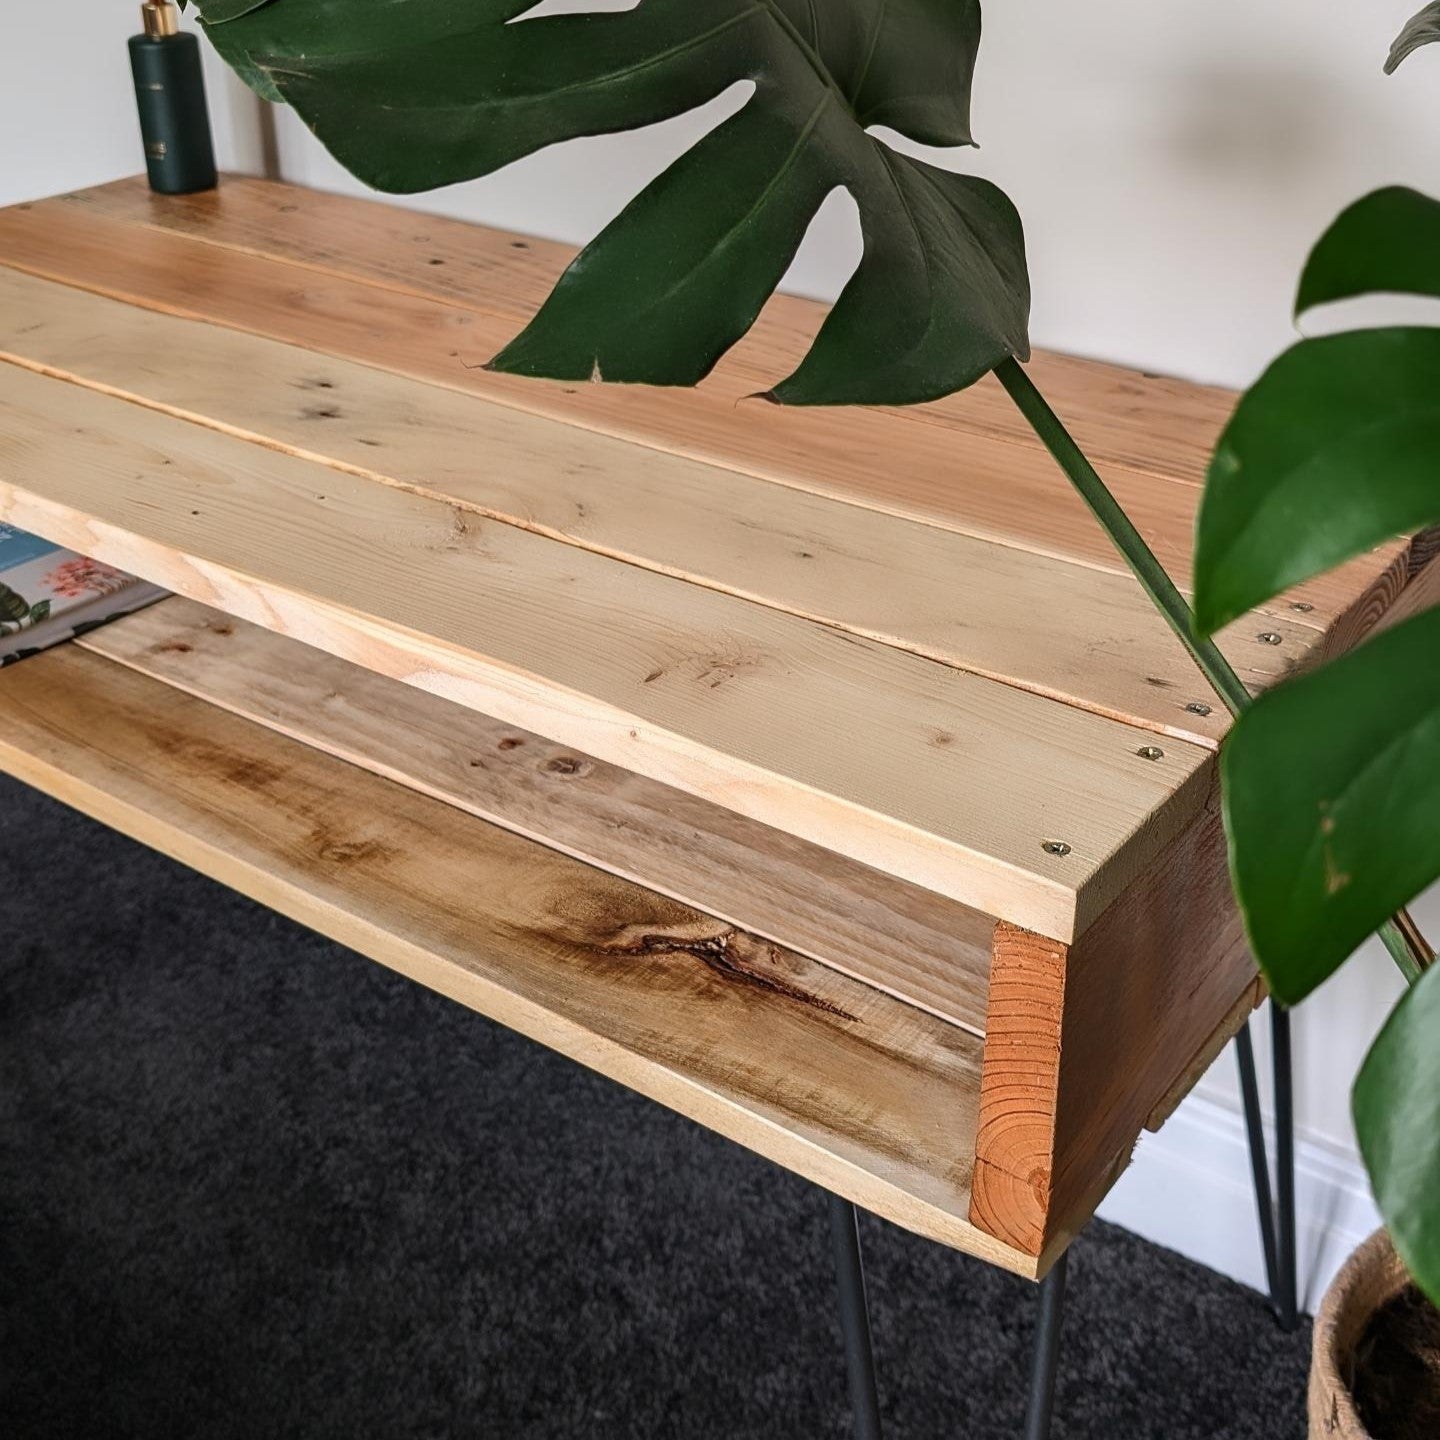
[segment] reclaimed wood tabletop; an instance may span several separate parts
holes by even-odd
[[[1120,1172],[1145,1124],[1157,1123],[1260,996],[1226,878],[1215,771],[1228,715],[995,383],[911,409],[788,410],[757,398],[803,351],[825,308],[784,295],[696,390],[531,382],[485,370],[574,253],[562,245],[282,184],[230,177],[213,193],[161,198],[133,179],[0,212],[0,518],[160,582],[178,597],[0,674],[0,765],[86,811],[918,1231],[1032,1277],[1042,1276]],[[1167,567],[1183,586],[1205,463],[1233,402],[1226,392],[1044,354],[1036,375]],[[1220,645],[1257,691],[1408,613],[1440,591],[1434,534],[1395,540],[1229,626]]]

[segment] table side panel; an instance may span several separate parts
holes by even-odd
[[[1195,1081],[1195,1058],[1213,1047],[1217,1032],[1231,1033],[1259,996],[1254,968],[1229,882],[1222,823],[1217,790],[1187,831],[1108,912],[1068,947],[1004,923],[997,926],[971,1215],[977,1224],[1031,1254],[1048,1254],[1068,1243],[1124,1168],[1139,1135],[1188,1078]]]

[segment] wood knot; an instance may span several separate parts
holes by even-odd
[[[697,960],[719,978],[748,991],[757,991],[851,1021],[857,1017],[810,990],[786,972],[788,961],[796,961],[765,940],[706,916],[660,928],[641,922],[623,926],[597,947],[609,955],[644,956],[686,956]]]
[[[562,755],[553,757],[544,763],[543,769],[547,772],[562,777],[582,777],[590,772],[593,767],[590,763],[573,756]]]
[[[362,838],[348,838],[338,835],[327,826],[317,826],[312,833],[311,840],[318,858],[329,863],[344,865],[387,858],[394,852],[379,840]]]

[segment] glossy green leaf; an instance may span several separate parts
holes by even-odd
[[[212,25],[232,20],[249,13],[271,2],[271,0],[206,0],[206,3],[197,3],[197,9],[206,23]]]
[[[1316,672],[1288,682],[1261,697],[1239,718],[1222,748],[1221,768],[1232,877],[1256,958],[1277,998],[1295,1004],[1331,974],[1370,933],[1440,873],[1440,607],[1415,616]]]
[[[1302,274],[1295,308],[1297,316],[1313,306],[1376,292],[1440,296],[1440,201],[1407,187],[1393,186],[1372,192],[1344,210],[1313,249]]]
[[[1391,47],[1385,66],[1385,73],[1392,74],[1407,56],[1420,47],[1440,40],[1440,0],[1433,0],[1407,22]]]
[[[1028,286],[1019,216],[995,185],[903,156],[867,132],[884,125],[929,145],[969,145],[970,85],[980,34],[979,0],[643,0],[632,11],[522,18],[531,0],[275,0],[222,22],[217,17],[245,0],[198,0],[217,48],[247,79],[274,86],[345,166],[378,188],[411,192],[485,174],[556,141],[641,126],[683,113],[744,80],[754,87],[744,104],[647,187],[579,256],[529,327],[492,364],[529,376],[695,384],[747,329],[782,276],[822,200],[841,187],[857,201],[864,257],[798,369],[771,393],[785,403],[907,403],[931,399],[970,384],[1007,357],[1027,355]]]
[[[1402,997],[1371,1049],[1358,1076],[1352,1098],[1357,1133],[1375,1196],[1394,1244],[1411,1275],[1432,1300],[1440,1304],[1440,967],[1433,967]]]
[[[1394,536],[1440,519],[1440,328],[1400,327],[1360,331],[1303,341],[1279,357],[1240,402],[1211,461],[1198,523],[1195,562],[1195,611],[1199,633],[1209,634],[1280,592]]]

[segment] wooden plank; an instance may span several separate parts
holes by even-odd
[[[1217,745],[1229,715],[1135,581],[810,495],[389,374],[264,339],[148,311],[12,271],[0,270],[0,353],[15,362],[267,441],[558,539],[766,604],[1194,743]],[[1298,668],[1323,640],[1311,627],[1255,616],[1230,628],[1220,641],[1246,684],[1259,691]],[[1281,644],[1262,643],[1260,633],[1278,634]]]
[[[82,636],[75,643],[222,708],[793,949],[983,1035],[993,927],[991,918],[729,811],[379,675],[179,596]]]
[[[218,189],[187,196],[157,196],[139,175],[58,198],[84,211],[182,234],[230,249],[274,258],[481,310],[517,324],[529,319],[576,253],[574,246],[414,211],[408,208],[249,177],[227,176]],[[1097,464],[1115,464],[1196,485],[1201,484],[1215,442],[1236,401],[1232,392],[1042,350],[1029,368],[1053,404],[1070,421],[1080,444]],[[776,294],[747,337],[719,363],[719,376],[739,397],[760,390],[797,365],[829,308],[811,299]],[[996,382],[988,379],[969,390],[909,411],[910,417],[1036,449],[1041,444]]]
[[[1326,637],[1323,658],[1329,659],[1351,648],[1368,634],[1398,624],[1434,605],[1440,605],[1440,526],[1434,526],[1413,536],[1405,553],[1398,557],[1354,606],[1344,623],[1335,627]]]
[[[728,925],[243,720],[74,646],[65,645],[0,674],[0,766],[32,785],[342,943],[662,1103],[922,1235],[1025,1274],[1039,1268],[966,1220],[979,1043],[966,1032]]]
[[[1033,1255],[1050,1255],[1074,1236],[1127,1163],[1139,1132],[1192,1080],[1195,1056],[1255,998],[1255,973],[1229,883],[1217,788],[1189,829],[1075,944],[1067,946],[1004,923],[997,925],[971,1215],[977,1224]]]
[[[1123,725],[812,623],[481,518],[444,504],[9,365],[0,367],[0,402],[6,405],[0,516],[203,601],[748,815],[991,914],[1064,938],[1085,927],[1183,827],[1202,797],[1206,751]],[[1043,848],[1053,838],[1071,847],[1061,854]]]
[[[158,310],[204,320],[374,366],[804,490],[1117,574],[1125,567],[1045,453],[994,435],[955,430],[901,413],[846,407],[816,411],[749,401],[720,375],[691,391],[561,384],[493,374],[480,367],[518,328],[514,319],[98,215],[58,201],[0,209],[0,264]],[[1197,487],[1116,465],[1105,475],[1117,497],[1178,583],[1188,584]],[[1291,617],[1324,631],[1348,613],[1355,599],[1406,547],[1398,542],[1294,590],[1279,606],[1308,606]]]

